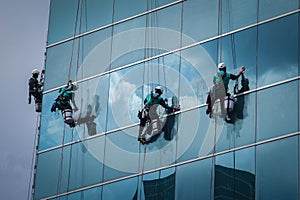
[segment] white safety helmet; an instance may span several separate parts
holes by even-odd
[[[218,69],[222,69],[226,68],[226,65],[225,64],[221,62],[220,64],[219,62]]]
[[[35,69],[32,71],[32,74],[39,74],[39,70]]]
[[[77,82],[72,83],[73,86],[73,90],[77,90],[79,87]]]
[[[155,91],[159,91],[162,95],[163,93],[163,87],[161,86],[156,86],[155,89]]]

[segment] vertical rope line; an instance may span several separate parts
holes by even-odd
[[[60,194],[61,180],[62,182],[61,178],[62,180],[62,172],[63,162],[64,146],[63,148],[65,136],[66,131],[65,128],[65,123],[64,125],[62,140],[62,144],[61,151],[60,159],[59,170],[58,175],[57,190],[57,194]]]
[[[105,131],[109,130],[108,129],[108,115],[109,109],[110,85],[110,81],[111,73],[109,73],[108,76],[108,99],[106,105],[107,110],[106,114],[105,127]],[[112,67],[112,59],[113,45],[114,29],[115,25],[114,24],[111,28],[111,36],[110,53],[110,60],[109,71]],[[105,168],[106,150],[106,144],[107,134],[105,134],[104,137],[104,151],[103,160],[102,177],[102,182],[104,182]],[[112,20],[112,24],[114,22],[115,8],[115,0],[113,0]],[[101,198],[103,195],[103,187],[101,190]]]
[[[75,24],[74,33],[73,38],[74,36],[72,43],[72,49],[71,53],[70,64],[68,74],[68,79],[70,79],[72,66],[73,55],[74,53],[75,39],[74,39],[76,35],[77,26],[78,18],[80,4],[80,0],[78,0],[77,10],[76,11],[76,15]]]
[[[81,177],[81,183],[82,187],[83,185],[84,180],[82,176],[84,175],[85,167],[85,162],[84,151],[82,154],[82,160]],[[89,30],[88,29],[87,11],[88,11],[87,6],[87,0],[84,0],[84,4],[85,24],[85,31]],[[81,63],[83,63],[83,62],[85,55],[84,41],[85,37],[82,37],[82,54]],[[84,193],[82,190],[80,193],[80,199],[83,200],[84,200]],[[87,129],[84,125],[83,138],[86,138],[86,129]],[[82,64],[82,77],[83,77],[84,66]],[[87,87],[89,90],[89,81],[87,81]],[[88,103],[89,101],[89,94],[88,92],[87,101]],[[84,149],[85,147],[86,149],[84,142],[82,144]],[[81,107],[81,113],[82,111],[82,106]],[[77,152],[79,151],[77,148]],[[82,103],[80,104],[83,105]]]
[[[76,72],[75,79],[77,82],[78,77],[77,77],[79,66],[80,51],[81,49],[81,39],[83,43],[83,38],[85,37],[80,37],[78,40],[77,56],[76,63]],[[81,1],[80,6],[80,10],[79,25],[79,33],[81,33],[82,29],[82,18],[83,8],[83,4]]]
[[[215,121],[214,136],[214,140],[212,158],[212,165],[210,179],[210,193],[211,197],[209,198],[213,199],[214,197],[214,192],[213,188],[215,176],[214,177],[215,171],[215,162],[216,144],[217,126],[218,119],[216,116]],[[219,16],[218,20],[219,32],[220,37],[219,42],[219,62],[222,62],[222,26],[222,0],[219,0]]]
[[[220,37],[218,47],[219,45],[219,62],[222,62],[222,0],[219,0],[219,12],[218,25],[219,33]]]
[[[259,28],[257,25],[256,38],[256,89],[258,85],[258,54],[259,46],[258,48],[259,40]],[[258,106],[257,108],[258,100],[258,92],[255,92],[255,142],[257,142],[257,118]],[[255,166],[255,175],[257,170],[257,165],[256,163],[257,159],[257,155],[256,150],[257,152],[257,146],[254,147],[255,152],[255,156],[254,160]],[[257,0],[257,23],[259,20],[259,9],[260,5],[259,4],[259,0]],[[255,183],[257,183],[257,176],[255,176]],[[257,195],[255,192],[255,199],[257,199]]]
[[[68,169],[69,167],[68,172],[68,176],[67,187],[67,191],[69,191],[70,187],[69,189],[70,183],[71,170],[72,158],[72,148],[74,144],[73,143],[70,147],[70,151],[69,164]],[[71,141],[73,141],[73,134],[74,128],[72,128],[71,137]],[[65,196],[67,197],[67,200],[68,200],[69,195]]]
[[[149,26],[150,24],[150,14],[152,13],[150,13],[146,15],[146,22],[145,37],[145,41],[144,56],[145,60],[149,55],[150,39],[148,39],[152,36],[149,36],[150,32]],[[140,185],[139,188],[139,199],[142,199],[142,194],[143,188],[142,190],[143,184],[143,180],[146,155],[146,146],[145,144],[144,148],[142,165],[141,174],[140,184],[138,183]],[[149,68],[147,69],[148,73],[148,84],[150,87],[151,74],[149,62],[152,62],[150,61],[146,61],[148,62],[144,62],[143,81],[143,87],[142,108],[143,106],[144,96],[144,92],[145,82],[144,77],[146,68]],[[152,0],[147,0],[147,12],[150,8],[150,1]],[[143,147],[140,143],[139,146],[139,160],[142,152],[140,150],[142,146]],[[139,161],[139,167],[140,165],[140,160]],[[150,92],[149,90],[147,93]],[[143,127],[146,128],[147,130],[147,127]],[[144,129],[143,131],[145,131]]]
[[[36,124],[36,131],[35,131],[33,147],[32,154],[31,164],[30,171],[29,182],[27,194],[27,200],[30,200],[32,196],[32,190],[34,185],[33,184],[34,180],[34,176],[33,176],[35,172],[34,170],[35,166],[36,154],[37,142],[37,138],[39,134],[40,130],[40,122],[41,114],[39,114],[37,115]]]
[[[235,71],[237,67],[236,56],[235,39],[234,34],[231,34],[230,36],[231,42],[232,58],[233,63],[233,67],[234,71]],[[232,9],[233,10],[231,1],[229,1],[227,2],[228,16],[229,30],[230,32],[233,28],[233,17],[231,13]],[[235,86],[238,86],[238,79],[236,79],[235,82]],[[234,89],[233,92],[234,93],[235,93]]]
[[[183,43],[183,29],[184,11],[184,5],[182,1],[181,3],[181,7],[180,24],[180,48],[182,47]],[[179,67],[178,72],[179,70],[178,77],[178,96],[177,101],[179,102],[180,97],[181,93],[180,94],[181,82],[181,74],[182,56],[182,49],[179,53]],[[175,163],[177,163],[178,149],[178,143],[179,125],[178,121],[179,115],[180,114],[177,114],[173,117],[177,118],[176,128],[176,132],[175,141],[176,139],[175,145],[176,143],[175,150]],[[175,166],[175,173],[174,171],[175,175],[177,171],[177,166]],[[176,188],[176,183],[175,181],[174,187]],[[176,200],[176,192],[174,195]]]

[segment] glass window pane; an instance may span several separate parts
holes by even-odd
[[[180,47],[180,14],[181,10],[180,8],[180,4],[178,4],[146,15],[125,22],[114,26],[113,50],[112,53],[112,68],[116,68],[160,54],[164,52],[176,49]]]
[[[255,155],[254,148],[249,148],[242,150],[221,155],[216,157],[215,173],[214,194],[214,199],[218,199],[222,198],[227,199],[255,199],[255,185],[254,162]]]
[[[262,86],[294,77],[298,75],[298,57],[299,53],[298,44],[299,37],[298,28],[298,16],[299,15],[295,14],[290,16],[279,19],[260,26],[258,30],[258,87]]]
[[[182,113],[179,117],[180,117],[179,130],[182,131],[178,133],[177,147],[178,151],[178,161],[176,162],[181,162],[185,161],[199,157],[204,156],[210,153],[213,146],[213,134],[210,130],[210,121],[205,113],[206,107],[201,107],[201,108]]]
[[[103,166],[104,154],[104,136],[99,137],[74,144],[71,148],[71,163],[69,175],[69,187],[68,185],[69,190],[72,190],[99,183],[102,181]]]
[[[175,199],[175,186],[176,170],[173,166],[173,168],[170,168],[152,173],[143,175],[141,187],[139,187],[139,196],[141,200],[147,199]]]
[[[122,19],[128,18],[128,17],[136,15],[146,11],[147,9],[147,1],[133,0],[115,0],[114,21],[118,21]]]
[[[257,181],[257,199],[299,199],[298,184],[298,175],[299,171],[298,166],[299,155],[298,141],[298,137],[293,137],[261,145],[257,147],[257,153],[256,157],[257,161],[256,167]]]
[[[137,140],[138,130],[138,126],[134,126],[134,127],[112,133],[106,135],[105,147],[104,176],[104,181],[108,181],[114,179],[119,178],[133,174],[139,172],[140,163],[143,163],[143,148]]]
[[[60,145],[64,142],[65,143],[76,140],[86,138],[86,137],[101,133],[107,130],[107,125],[106,121],[107,113],[108,85],[108,75],[105,75],[98,78],[92,79],[78,84],[79,89],[75,91],[75,101],[79,109],[79,110],[73,112],[73,118],[76,124],[76,128],[71,128],[66,124],[64,122],[63,117],[60,111],[50,112],[51,107],[58,95],[58,91],[48,93],[43,96],[43,106],[41,122],[41,127],[39,141],[39,150],[43,150],[49,148]]]
[[[137,118],[138,111],[144,107],[143,102],[146,97],[157,85],[161,85],[164,91],[162,97],[168,100],[168,105],[172,106],[172,97],[175,96],[178,98],[178,90],[179,78],[178,73],[179,61],[178,57],[172,54],[165,57],[157,59],[128,68],[114,72],[110,76],[110,87],[108,121],[108,129],[110,130],[129,125],[138,122],[138,116]],[[164,113],[165,109],[160,105],[157,109],[157,113],[161,115]]]
[[[184,8],[183,19],[184,19],[183,24],[183,33],[192,39],[187,40],[185,36],[183,39],[183,46],[193,43],[193,41],[200,41],[218,35],[218,12],[219,0],[212,0],[208,1],[204,0],[190,0],[183,3]],[[205,27],[205,31],[202,30],[203,27]]]
[[[74,193],[67,195],[56,198],[50,199],[53,200],[79,200],[77,199],[84,200],[99,200],[103,199],[101,197],[102,187],[98,187],[94,188],[86,190],[79,192]]]
[[[287,0],[289,1],[283,0],[275,0],[277,1],[269,0],[259,0],[259,21],[265,20],[288,12],[295,10],[299,8],[299,4],[298,0]]]
[[[41,125],[39,139],[39,147],[38,145],[39,150],[43,150],[60,145],[63,143],[67,143],[77,138],[76,135],[70,127],[64,123],[63,117],[60,111],[52,112],[50,110],[52,105],[57,97],[59,91],[55,91],[50,93],[43,95],[43,107],[41,119]]]
[[[127,179],[109,184],[103,186],[102,199],[116,200],[125,199],[139,199],[137,196],[137,189],[139,185],[139,179],[138,177],[134,177],[136,178]]]
[[[230,0],[226,1],[222,1],[222,32],[225,33],[248,25],[255,24],[257,21],[257,8],[258,0],[251,0],[253,1],[245,0]]]
[[[211,199],[211,189],[212,173],[211,175],[212,169],[212,160],[210,159],[204,159],[206,160],[202,160],[195,162],[179,166],[176,171],[176,199],[180,200],[193,199],[197,198],[195,199],[207,200]]]
[[[100,1],[96,0],[86,0],[82,1],[74,0],[51,0],[50,10],[48,40],[48,44],[51,44],[67,38],[73,37],[75,29],[75,23],[77,22],[76,29],[77,27],[76,34],[77,34],[97,28],[101,26],[106,25],[112,23],[112,10],[113,1],[109,0],[104,0]],[[76,21],[77,8],[78,10],[78,15]],[[78,6],[78,2],[80,2],[79,9]]]
[[[61,193],[66,192],[68,188],[68,176],[69,172],[70,154],[70,146],[63,148],[61,148],[44,153],[38,155],[37,161],[38,163],[35,184],[35,190],[34,199],[39,199]]]
[[[74,35],[74,29],[76,21],[76,14],[78,2],[78,0],[74,0],[70,1],[64,0],[63,1],[59,0],[52,0],[50,6],[49,24],[48,39],[48,43],[52,43],[70,37]]]
[[[234,105],[234,110],[229,113],[228,119],[231,119],[227,122],[224,122],[224,125],[221,131],[220,135],[218,135],[217,140],[216,152],[218,152],[245,145],[250,144],[255,142],[255,134],[256,102],[256,93],[250,93],[250,94],[239,96],[236,99]]]
[[[248,80],[250,89],[256,88],[256,77],[257,43],[257,28],[251,28],[222,38],[222,60],[226,65],[226,72],[234,74],[238,74],[241,66],[245,66],[245,70],[244,75]],[[231,80],[229,84],[229,92],[234,94],[234,87],[237,81]],[[239,81],[241,87],[241,78],[240,76]]]
[[[288,83],[260,91],[257,94],[257,140],[259,141],[286,134],[296,132],[298,129],[298,105],[299,101],[298,96],[298,81],[294,81],[289,83]]]
[[[110,28],[79,38],[74,41],[70,41],[47,49],[46,70],[45,84],[44,89],[45,91],[49,89],[63,85],[67,83],[69,76],[73,79],[73,81],[82,79],[108,70],[110,64],[111,34],[111,28]]]

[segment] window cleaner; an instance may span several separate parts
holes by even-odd
[[[71,101],[74,107],[74,111],[76,111],[78,110],[77,105],[76,106],[74,95],[75,97],[74,90],[75,92],[78,88],[78,85],[75,81],[73,84],[71,80],[69,80],[66,86],[59,90],[59,94],[52,106],[51,108],[51,112],[55,112],[57,108],[59,110],[60,110],[64,119],[64,122],[70,126],[71,128],[74,127],[75,127],[75,122],[72,115],[73,114],[73,110],[71,105],[70,102]]]
[[[153,134],[157,134],[161,132],[162,128],[162,125],[160,119],[159,121],[159,116],[156,111],[158,106],[160,105],[166,109],[166,110],[175,111],[180,109],[180,105],[172,106],[168,106],[165,101],[161,96],[163,94],[163,90],[162,86],[158,85],[160,86],[156,86],[154,91],[147,95],[144,101],[144,107],[138,114],[138,118],[140,119],[140,123],[138,139],[142,144],[146,144],[147,143],[145,135],[150,133],[153,132]],[[146,123],[150,124],[149,125],[145,131],[143,134],[143,131],[144,127],[146,126]]]
[[[41,112],[42,106],[42,96],[44,80],[44,75],[45,71],[43,70],[42,70],[40,78],[40,80],[38,80],[39,72],[39,70],[35,69],[32,72],[32,76],[29,80],[28,85],[29,85],[29,89],[28,104],[31,104],[31,96],[33,96],[35,101],[35,106],[36,112]]]
[[[221,112],[221,117],[225,120],[226,120],[226,116],[229,112],[233,110],[234,102],[234,100],[232,96],[228,93],[228,89],[229,81],[238,79],[239,76],[245,71],[245,67],[243,66],[240,67],[240,71],[237,75],[231,74],[226,72],[226,66],[225,64],[221,62],[218,66],[218,71],[214,76],[213,81],[214,85],[213,86],[208,93],[207,100],[206,102],[208,106],[206,113],[210,117],[212,117],[212,109],[216,100],[218,99],[220,100]]]

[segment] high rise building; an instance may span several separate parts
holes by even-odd
[[[127,199],[259,199],[299,199],[300,189],[300,128],[299,101],[300,41],[300,0],[127,0],[51,0],[45,69],[45,82],[33,190],[33,199],[84,199],[88,200]],[[161,106],[157,109],[163,128],[157,135],[150,131],[147,136],[148,144],[143,145],[138,141],[139,125],[138,113],[143,107],[143,100],[159,84],[165,89],[162,95],[168,105],[180,104],[180,111],[168,113]],[[206,101],[207,93],[211,87],[220,62],[226,63],[227,73],[237,74],[241,66],[245,66],[244,78],[230,81],[228,90],[235,98],[235,106],[225,122],[221,115],[220,102],[216,101],[211,119],[206,113]],[[79,108],[72,113],[77,125],[74,129],[66,125],[60,112],[50,112],[51,106],[58,94],[59,89],[65,85],[69,79],[78,83],[79,89],[75,91],[75,102]]]

